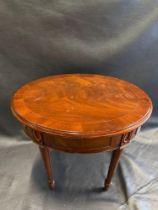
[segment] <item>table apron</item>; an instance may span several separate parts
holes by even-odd
[[[135,136],[137,133],[139,129],[137,128],[129,132],[117,135],[111,136],[106,136],[91,138],[79,138],[75,139],[74,137],[68,137],[50,134],[39,131],[27,126],[24,126],[24,130],[27,135],[33,140],[33,142],[41,146],[48,147],[52,149],[73,153],[93,153],[97,152],[115,150],[113,149],[121,148],[125,147]]]

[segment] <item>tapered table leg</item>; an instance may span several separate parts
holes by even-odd
[[[51,163],[50,154],[49,148],[45,147],[43,147],[39,146],[40,152],[43,159],[43,160],[47,174],[48,180],[48,185],[50,189],[53,189],[55,184],[55,182],[53,176]]]
[[[108,191],[109,186],[110,186],[113,175],[117,167],[121,153],[122,153],[123,149],[118,149],[114,151],[113,152],[109,168],[107,176],[105,180],[104,186],[106,191],[107,189]]]

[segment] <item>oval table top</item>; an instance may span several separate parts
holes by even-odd
[[[140,126],[150,117],[152,110],[152,102],[145,92],[136,86],[128,82],[113,77],[91,74],[66,74],[62,75],[50,76],[33,81],[23,86],[17,90],[12,99],[11,104],[11,108],[13,113],[18,120],[25,125],[29,126],[40,131],[57,135],[80,136],[86,137],[109,136],[124,133],[134,129]]]

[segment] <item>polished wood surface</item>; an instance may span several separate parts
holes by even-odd
[[[99,75],[88,74],[68,74],[64,75],[52,76],[40,79],[27,84],[19,89],[15,94],[12,100],[12,105],[11,107],[14,114],[22,123],[28,126],[41,131],[53,134],[79,137],[84,136],[84,137],[105,136],[124,133],[138,127],[148,119],[152,110],[152,105],[151,101],[144,91],[130,83],[116,78]]]
[[[15,117],[23,124],[25,133],[39,146],[46,170],[48,178],[48,184],[50,188],[54,187],[54,180],[51,165],[50,154],[50,149],[53,149],[67,152],[82,153],[91,153],[105,151],[113,151],[113,153],[107,176],[104,182],[104,187],[107,190],[111,182],[112,177],[119,161],[120,156],[123,150],[131,141],[145,122],[150,117],[152,110],[152,102],[145,92],[136,86],[128,82],[116,78],[99,75],[85,74],[70,74],[66,75],[62,75],[46,77],[29,83],[20,88],[14,95],[11,102],[11,109]]]
[[[137,133],[139,129],[135,129],[129,132],[122,134],[111,136],[105,136],[90,138],[84,138],[82,137],[77,139],[73,137],[74,138],[65,136],[54,135],[43,132],[41,132],[27,126],[25,126],[24,129],[25,133],[33,140],[33,142],[37,144],[37,145],[46,146],[53,149],[66,152],[75,153],[94,153],[104,151],[110,151],[116,149],[125,147],[134,137]]]
[[[119,160],[121,154],[123,150],[123,148],[118,148],[118,149],[113,151],[110,164],[109,167],[108,173],[104,183],[105,190],[107,190],[109,187],[111,183],[112,177],[117,167]]]
[[[50,153],[49,148],[41,146],[39,146],[39,148],[41,155],[43,159],[44,164],[46,171],[48,179],[48,185],[50,189],[53,189],[55,184],[54,178],[53,175],[51,161],[50,157]]]

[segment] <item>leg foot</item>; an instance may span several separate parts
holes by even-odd
[[[55,181],[53,179],[52,181],[48,180],[48,185],[51,190],[54,189],[55,185]]]
[[[113,175],[117,167],[121,153],[122,153],[123,149],[118,149],[114,151],[113,152],[109,168],[107,177],[106,178],[104,184],[104,189],[107,190],[108,190],[109,186],[110,186]]]
[[[53,189],[55,185],[55,182],[53,176],[51,163],[50,154],[49,148],[45,147],[43,147],[39,146],[40,152],[43,160],[47,175],[48,179],[48,185],[50,189]]]
[[[107,180],[105,178],[104,189],[106,192],[109,188],[111,184],[112,183],[107,183]]]

